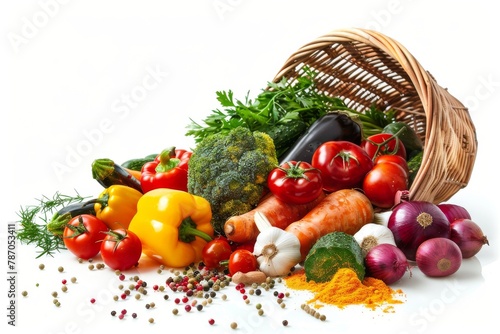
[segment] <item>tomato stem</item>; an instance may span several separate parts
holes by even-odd
[[[398,130],[395,134],[393,134],[385,140],[379,143],[377,143],[369,139],[366,140],[376,147],[377,147],[372,159],[374,162],[375,160],[379,154],[380,150],[385,146],[391,141],[395,139],[396,143],[394,149],[387,154],[394,154],[398,151],[400,143],[398,136],[405,129],[403,126],[402,128]]]
[[[78,225],[66,224],[66,227],[70,229],[73,233],[69,236],[63,237],[66,238],[74,238],[78,236],[87,232],[89,232],[88,231],[83,222],[83,219],[80,215],[78,218]]]

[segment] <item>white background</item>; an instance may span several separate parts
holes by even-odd
[[[40,333],[83,333],[113,324],[117,332],[142,329],[154,332],[166,332],[176,323],[181,331],[228,332],[230,319],[240,319],[239,332],[248,333],[269,331],[291,333],[309,330],[340,332],[368,330],[383,333],[436,333],[458,329],[481,331],[495,323],[491,304],[497,301],[498,253],[498,171],[496,167],[500,78],[497,47],[499,26],[491,1],[370,0],[356,1],[265,1],[261,0],[125,1],[40,0],[34,1],[3,1],[0,8],[1,34],[1,141],[5,150],[1,164],[3,180],[1,256],[6,259],[6,224],[17,219],[16,213],[21,205],[36,204],[35,199],[57,192],[93,196],[103,190],[91,177],[90,165],[94,159],[107,157],[119,162],[157,152],[168,146],[191,148],[194,142],[184,136],[190,117],[199,121],[219,106],[215,98],[215,91],[232,89],[241,99],[249,91],[253,97],[271,80],[291,53],[304,44],[334,29],[360,27],[378,30],[402,43],[437,80],[468,107],[477,129],[479,149],[470,185],[452,198],[451,202],[465,206],[491,241],[476,257],[468,261],[454,277],[441,280],[426,279],[415,270],[413,277],[404,279],[399,285],[407,294],[407,302],[393,314],[382,314],[364,310],[330,310],[328,323],[318,322],[299,310],[300,299],[288,301],[290,314],[280,313],[252,323],[246,316],[249,308],[239,301],[217,308],[217,326],[209,326],[201,313],[174,318],[167,307],[156,311],[156,324],[150,325],[144,320],[118,322],[107,314],[109,306],[94,310],[90,317],[75,311],[90,295],[82,288],[66,299],[66,305],[58,309],[51,304],[50,293],[63,277],[54,269],[61,264],[82,282],[97,279],[65,253],[35,261],[35,250],[18,244],[18,291],[28,290],[29,298],[18,297],[18,329],[37,327]],[[89,290],[102,291],[114,274],[105,271]],[[6,327],[7,283],[2,277],[2,327]],[[287,316],[291,325],[285,328],[278,324]],[[48,268],[42,273],[36,268],[43,261]],[[6,260],[0,264],[7,273]]]

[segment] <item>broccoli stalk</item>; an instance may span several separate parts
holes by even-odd
[[[205,138],[197,144],[189,161],[188,182],[188,192],[204,198],[211,204],[212,212],[212,225],[216,233],[224,235],[223,227],[225,222],[229,217],[247,212],[254,208],[260,200],[267,186],[267,175],[278,163],[274,142],[270,136],[262,132],[254,132],[244,127],[237,127],[226,133],[218,133]]]

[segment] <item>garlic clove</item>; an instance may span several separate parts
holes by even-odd
[[[259,231],[260,232],[261,232],[270,227],[272,227],[272,225],[264,214],[258,211],[254,214],[254,221]]]
[[[392,213],[392,211],[386,211],[384,212],[378,212],[374,214],[374,219],[373,223],[374,223],[388,227],[389,216],[390,217]]]

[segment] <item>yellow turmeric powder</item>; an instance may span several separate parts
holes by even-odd
[[[394,311],[393,307],[387,307],[387,305],[400,304],[404,302],[395,297],[402,294],[401,289],[395,290],[388,286],[381,280],[370,277],[366,277],[362,282],[351,268],[340,268],[329,282],[319,283],[312,281],[307,281],[304,270],[299,270],[295,272],[290,276],[286,277],[285,282],[289,288],[297,290],[307,290],[313,293],[314,297],[306,303],[311,304],[317,304],[316,307],[322,306],[318,302],[324,304],[334,305],[342,309],[349,305],[363,305],[370,309],[374,310],[378,307],[386,306],[387,311]]]

